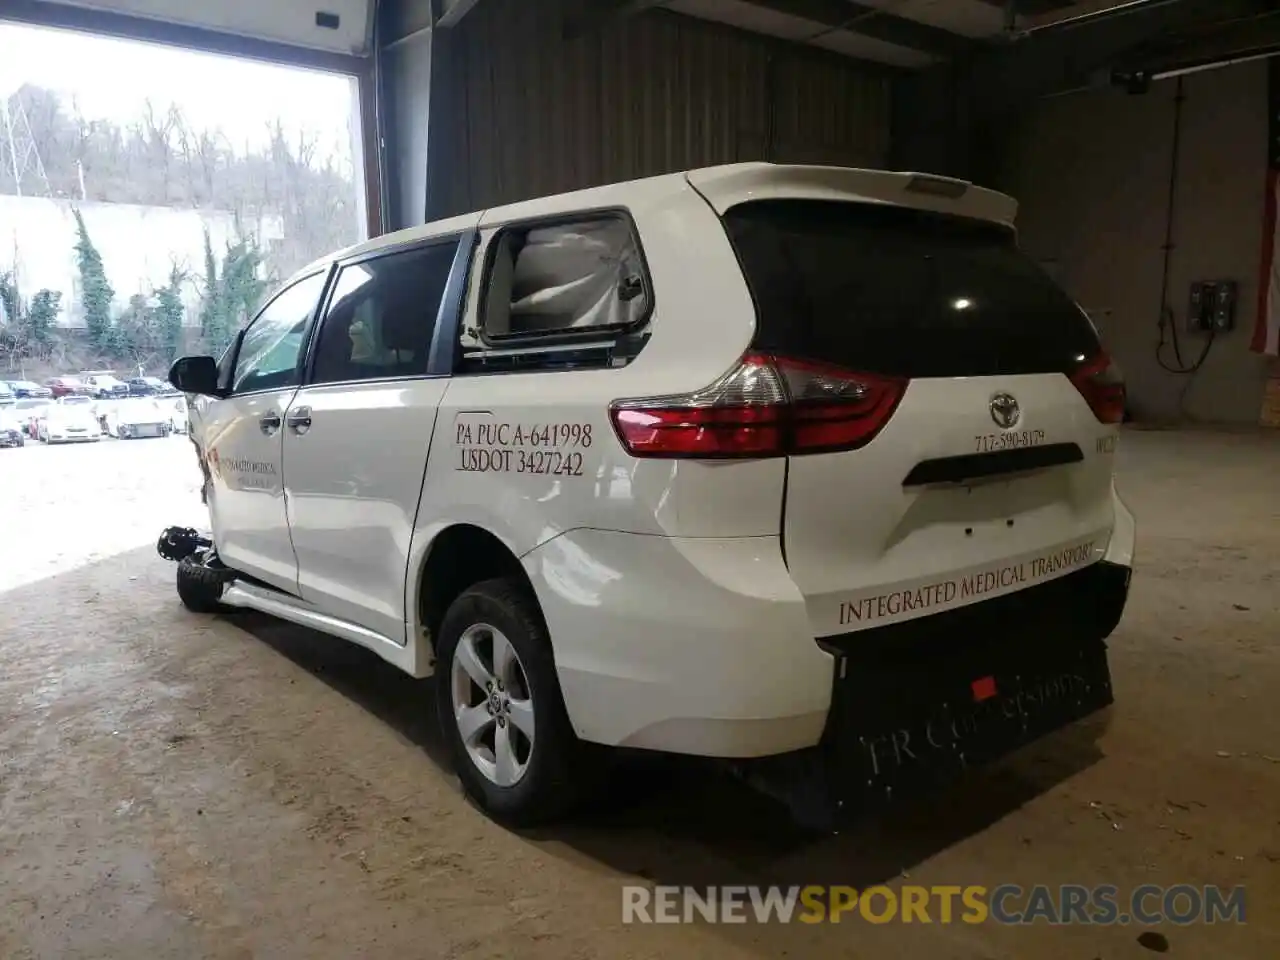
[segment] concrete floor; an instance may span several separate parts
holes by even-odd
[[[631,772],[618,783],[618,799],[574,825],[529,838],[503,831],[470,808],[440,764],[429,685],[411,682],[363,651],[262,618],[215,620],[184,613],[172,590],[172,568],[145,548],[0,593],[0,958],[429,958],[722,957],[1119,958],[1147,956],[1137,928],[911,924],[622,926],[622,883],[1024,884],[1245,884],[1248,924],[1160,928],[1176,957],[1280,957],[1280,649],[1280,496],[1280,436],[1130,432],[1123,442],[1123,488],[1141,521],[1140,568],[1127,616],[1111,643],[1118,705],[1098,751],[1080,731],[1067,731],[955,789],[835,837],[816,838],[795,833],[774,808],[706,771],[665,764]],[[0,485],[6,524],[14,514],[15,471],[6,466]],[[194,470],[177,440],[157,456]],[[4,535],[0,550],[12,560],[18,541]]]

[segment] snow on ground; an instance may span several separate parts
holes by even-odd
[[[184,435],[166,438],[119,441],[106,438],[98,442],[51,447],[31,441],[23,448],[0,450],[0,593],[154,542],[163,527],[177,523],[207,529],[209,519],[199,496],[200,475],[193,448]]]

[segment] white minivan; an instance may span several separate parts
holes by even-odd
[[[1113,489],[1114,455],[1125,390],[1086,315],[1016,245],[1013,199],[961,181],[916,174],[749,163],[662,176],[492,209],[381,237],[318,262],[288,281],[221,357],[177,361],[170,380],[192,400],[191,431],[205,474],[212,538],[167,530],[160,552],[178,561],[179,595],[195,611],[250,607],[361,644],[417,678],[438,673],[438,704],[463,785],[492,816],[523,824],[565,812],[599,764],[584,757],[589,744],[726,758],[763,771],[820,771],[826,796],[847,808],[948,776],[1101,709],[1112,701],[1105,642],[1125,608],[1134,549],[1134,520]]]

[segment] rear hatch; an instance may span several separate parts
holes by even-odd
[[[787,564],[808,605],[816,636],[828,636],[886,625],[1012,592],[1079,570],[1104,555],[1113,522],[1112,475],[1115,434],[1123,413],[1123,391],[1086,315],[1017,245],[1008,225],[885,204],[819,199],[763,199],[737,204],[723,216],[756,303],[758,319],[754,356],[781,374],[801,415],[807,403],[822,434],[796,435],[790,452],[782,527]],[[846,429],[841,408],[863,417],[856,430]]]

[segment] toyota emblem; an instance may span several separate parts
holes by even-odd
[[[1020,418],[1020,409],[1017,401],[1011,394],[1001,392],[992,397],[989,406],[990,413],[993,420],[1000,428],[1009,429],[1015,426]]]

